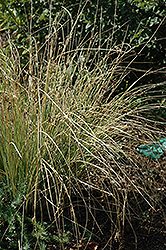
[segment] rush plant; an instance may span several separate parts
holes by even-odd
[[[30,216],[33,223],[33,231],[36,238],[34,249],[42,249],[40,242],[40,229],[45,220],[56,225],[56,237],[64,250],[66,225],[70,223],[70,230],[75,236],[78,245],[88,231],[90,233],[89,240],[94,236],[103,235],[104,226],[98,215],[105,214],[109,222],[111,235],[107,244],[111,244],[113,235],[117,232],[123,234],[125,221],[130,219],[129,213],[128,194],[132,192],[140,195],[153,209],[158,199],[153,197],[157,192],[156,183],[149,182],[142,171],[143,164],[137,160],[138,156],[136,148],[139,143],[155,140],[165,135],[158,128],[153,126],[153,121],[145,118],[145,113],[150,114],[154,108],[164,108],[164,103],[158,107],[157,98],[163,98],[163,94],[157,90],[166,83],[135,87],[141,77],[122,93],[115,92],[128,73],[128,69],[131,63],[124,68],[119,65],[135,48],[123,43],[118,47],[112,44],[111,36],[102,47],[99,38],[102,34],[98,31],[87,40],[84,38],[75,44],[75,38],[78,20],[82,10],[81,10],[75,22],[65,8],[63,14],[67,17],[67,25],[70,29],[66,28],[66,23],[61,24],[59,19],[50,24],[49,32],[43,44],[38,44],[32,34],[29,35],[29,64],[21,68],[19,51],[9,38],[6,48],[1,47],[0,58],[1,69],[0,102],[0,184],[3,191],[1,195],[1,201],[9,203],[20,197],[19,205],[10,222],[3,217],[2,221],[3,225],[8,225],[1,238],[3,240],[17,214],[22,210],[22,230],[20,247],[24,247],[24,217]],[[80,212],[84,214],[84,219],[80,218]],[[150,73],[149,69],[142,77]],[[60,42],[57,37],[61,37]],[[90,225],[89,221],[94,221]]]

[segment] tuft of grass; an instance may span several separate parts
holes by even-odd
[[[19,245],[23,248],[25,237],[25,223],[26,215],[31,218],[33,227],[31,231],[36,238],[34,249],[45,249],[40,242],[40,232],[46,220],[55,225],[56,231],[55,239],[60,243],[63,249],[68,238],[62,238],[66,233],[66,224],[70,225],[70,232],[75,235],[77,244],[89,233],[89,242],[94,236],[99,238],[104,235],[103,215],[107,218],[110,232],[109,245],[113,241],[113,237],[119,232],[123,235],[126,220],[130,221],[130,205],[127,198],[133,191],[133,196],[137,201],[137,195],[141,196],[151,208],[155,209],[155,205],[158,201],[157,190],[157,184],[154,178],[146,179],[149,171],[147,164],[145,169],[145,161],[139,157],[136,149],[139,143],[154,141],[166,135],[156,125],[156,121],[145,117],[154,109],[165,107],[165,103],[159,105],[156,100],[165,96],[157,90],[166,83],[135,87],[140,78],[129,86],[125,92],[117,94],[116,90],[128,73],[128,67],[131,63],[124,69],[119,64],[135,49],[121,44],[119,50],[113,45],[109,46],[109,37],[103,47],[93,35],[87,40],[83,38],[78,44],[75,43],[76,29],[80,13],[75,23],[70,15],[68,21],[71,26],[70,30],[65,29],[65,24],[60,24],[60,19],[50,25],[49,33],[44,44],[39,47],[34,36],[30,33],[29,64],[21,68],[19,51],[9,38],[7,53],[1,46],[0,57],[1,70],[0,117],[0,169],[1,203],[5,206],[12,201],[19,200],[6,229],[1,238],[3,240],[12,223],[21,210]],[[1,221],[5,228],[6,222],[5,216]],[[64,40],[58,43],[57,34]],[[46,237],[45,228],[41,236]],[[116,55],[115,59],[110,59],[111,55]],[[64,15],[69,13],[64,8]],[[142,78],[151,72],[147,71]],[[85,217],[80,217],[81,212]]]

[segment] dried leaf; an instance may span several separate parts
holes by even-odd
[[[120,241],[120,233],[117,231],[114,237],[114,239],[116,242]]]
[[[90,242],[88,245],[88,250],[97,250],[97,249],[99,245],[98,243],[94,242]]]

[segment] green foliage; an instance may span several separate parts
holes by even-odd
[[[100,32],[107,34],[102,36],[102,43],[108,36],[107,30],[114,31],[113,37],[117,44],[121,44],[123,42],[133,45],[140,45],[148,40],[153,34],[158,26],[166,15],[165,5],[165,1],[144,1],[140,0],[132,1],[116,1],[110,0],[108,1],[102,0],[98,2],[97,11],[96,7],[96,3],[88,2],[87,1],[85,9],[81,14],[79,18],[76,37],[88,35],[88,33],[93,33],[99,39],[101,39]],[[9,28],[16,41],[21,45],[20,49],[25,47],[27,38],[32,33],[36,40],[43,44],[45,36],[48,34],[50,27],[50,22],[57,22],[57,16],[61,15],[60,23],[65,21],[67,12],[61,7],[64,6],[70,12],[74,20],[75,20],[79,11],[86,1],[81,2],[79,1],[51,1],[51,2],[40,0],[35,1],[25,0],[18,1],[1,1],[1,5],[2,9],[0,15],[2,23],[1,27],[1,31]],[[165,21],[155,36],[153,40],[145,50],[141,59],[144,57],[144,61],[152,61],[155,67],[163,65],[165,56],[165,40],[162,40],[166,22]],[[69,29],[67,22],[64,28]],[[159,43],[155,42],[160,39]],[[123,40],[125,36],[125,42]]]
[[[54,242],[61,243],[61,242],[65,243],[69,242],[70,236],[69,238],[70,234],[70,231],[68,231],[62,235],[60,239],[59,236],[54,236],[53,234],[53,239],[56,241]]]
[[[59,49],[64,43],[64,36],[69,35],[69,31],[79,15],[77,22],[77,29],[72,29],[75,34],[75,39],[70,47],[70,50],[76,48],[82,39],[86,36],[86,40],[94,38],[92,44],[94,48],[101,44],[103,48],[107,48],[109,43],[114,48],[124,50],[132,46],[133,50],[121,61],[121,67],[126,67],[130,61],[135,58],[130,67],[130,72],[124,81],[132,82],[136,80],[145,72],[150,68],[157,71],[166,66],[166,60],[165,62],[166,53],[165,49],[166,45],[166,41],[163,35],[166,28],[166,20],[164,19],[166,15],[165,1],[144,1],[140,0],[132,1],[121,1],[110,0],[108,1],[102,0],[94,2],[92,1],[59,1],[47,1],[39,0],[35,1],[27,0],[22,0],[18,1],[0,1],[2,8],[0,13],[1,25],[1,33],[5,42],[5,49],[8,51],[9,47],[7,44],[8,37],[7,32],[4,38],[4,32],[8,30],[10,35],[17,45],[18,50],[21,55],[21,65],[28,65],[29,55],[29,49],[34,51],[37,46],[40,54],[44,53],[43,47],[39,46],[47,41],[47,36],[52,28],[56,32],[55,37],[54,44],[59,45]],[[163,81],[163,73],[155,74],[153,78],[147,76],[138,84],[154,83]],[[108,60],[109,64],[117,57],[117,53],[113,53]],[[125,83],[117,91],[125,91]],[[93,52],[89,59],[90,63],[94,55]],[[63,24],[63,33],[60,27],[56,26]],[[99,56],[104,56],[103,51],[101,51]],[[162,23],[158,31],[156,32],[157,27]],[[51,26],[52,23],[56,24]],[[150,38],[154,35],[153,39]],[[144,49],[140,52],[144,46]],[[82,11],[83,6],[85,7]]]
[[[47,242],[51,240],[49,233],[50,232],[46,232],[46,223],[43,224],[38,222],[37,221],[36,226],[33,224],[32,219],[27,216],[28,215],[23,213],[24,206],[24,202],[20,201],[20,197],[16,197],[16,199],[10,202],[5,200],[5,199],[6,198],[1,196],[0,205],[1,210],[0,217],[1,224],[0,229],[0,241],[1,239],[0,249],[4,250],[5,249],[11,249],[16,250],[21,248],[22,246],[22,249],[46,249],[46,246]]]
[[[99,5],[97,12],[94,4],[87,2],[86,15],[83,8],[85,1],[80,5],[72,5],[73,1],[67,1],[61,9],[61,2],[53,2],[52,10],[50,15],[51,6],[45,1],[7,1],[1,2],[1,19],[5,18],[3,33],[9,24],[9,39],[1,46],[0,57],[0,142],[0,185],[1,189],[0,205],[2,210],[1,219],[1,234],[4,249],[8,243],[10,249],[17,249],[22,245],[26,249],[45,249],[48,241],[53,240],[64,249],[64,245],[69,241],[70,230],[66,230],[66,221],[71,223],[72,233],[76,235],[78,245],[79,237],[84,237],[89,231],[91,238],[95,224],[100,232],[102,227],[95,217],[95,213],[99,210],[107,214],[112,234],[115,229],[111,226],[116,224],[116,229],[124,231],[121,225],[125,218],[125,209],[128,189],[133,189],[143,197],[151,207],[152,196],[158,192],[156,186],[152,187],[143,171],[143,166],[137,162],[137,153],[134,149],[139,141],[148,140],[152,141],[161,135],[161,131],[155,128],[144,116],[151,114],[151,110],[157,108],[164,108],[163,93],[156,91],[162,87],[165,88],[165,84],[148,85],[135,88],[137,83],[142,77],[133,82],[125,78],[128,74],[128,67],[121,66],[132,50],[136,50],[142,43],[136,40],[146,32],[143,26],[128,37],[124,35],[127,28],[118,24],[122,21],[119,16],[114,15],[114,11],[128,10],[124,1],[114,2],[108,1],[108,9]],[[79,225],[77,219],[79,215],[78,211],[84,206],[85,211],[85,224]],[[51,238],[45,220],[55,224],[55,235]],[[103,203],[96,200],[92,193],[97,190],[102,195]],[[102,21],[103,13],[107,19],[107,11],[110,7],[111,12],[109,22]],[[110,25],[112,34],[106,39],[105,31]],[[94,225],[88,225],[89,215],[94,219]],[[99,209],[91,206],[95,201],[99,204]],[[117,44],[121,41],[122,34],[124,38],[124,43]],[[143,7],[135,5],[139,11]],[[123,92],[118,92],[117,88],[122,88]],[[160,105],[155,101],[161,99]],[[21,14],[24,8],[25,16]],[[104,7],[105,1],[101,1]],[[132,176],[136,177],[132,182]],[[82,235],[80,236],[80,226]]]

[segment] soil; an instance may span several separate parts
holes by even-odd
[[[165,219],[163,216],[163,211],[159,208],[157,211],[153,212],[153,216],[148,216],[150,210],[145,210],[145,214],[148,213],[145,217],[141,219],[139,218],[133,217],[131,221],[133,227],[132,229],[128,223],[125,227],[125,232],[123,237],[116,232],[111,243],[109,243],[110,237],[109,231],[105,229],[103,237],[104,238],[100,237],[100,239],[95,238],[88,243],[88,238],[83,242],[81,242],[78,246],[74,238],[64,246],[66,250],[77,250],[75,249],[84,250],[84,249],[91,250],[98,250],[107,249],[118,250],[122,249],[127,250],[135,250],[133,249],[142,250],[166,250],[166,226]],[[54,243],[49,242],[47,250],[51,250],[56,249],[60,249],[58,245],[54,241]],[[166,199],[165,201],[164,200],[166,206]],[[107,220],[107,218],[104,219]]]
[[[95,225],[93,229],[94,236],[89,241],[89,238],[85,236],[82,242],[76,243],[75,237],[71,235],[70,237],[70,241],[64,244],[64,249],[69,250],[77,250],[75,249],[84,250],[100,250],[105,249],[118,250],[122,249],[127,250],[166,250],[166,188],[165,184],[166,174],[166,158],[164,154],[159,161],[160,162],[155,162],[152,160],[145,157],[145,161],[151,169],[157,170],[155,176],[155,185],[158,189],[157,193],[157,197],[158,201],[154,207],[155,209],[149,206],[143,197],[135,191],[135,197],[133,196],[133,192],[129,192],[127,201],[128,207],[126,210],[131,212],[126,213],[126,220],[124,225],[124,229],[121,225],[121,231],[116,230],[116,226],[111,232],[110,227],[111,229],[110,221],[108,221],[108,215],[101,211],[95,213],[96,218],[99,225],[102,230],[102,233],[98,232],[100,231]],[[86,215],[85,209],[80,205],[79,209],[75,208],[78,216],[78,220],[80,224],[85,225],[85,221]],[[58,246],[55,242],[50,242],[48,245],[47,250],[51,250],[56,249],[56,250],[63,249]],[[92,225],[94,221],[94,217],[89,217],[89,219],[87,227]],[[93,196],[99,197],[99,193],[97,191]],[[113,219],[117,225],[117,220],[116,215]],[[163,172],[159,171],[162,169]]]

